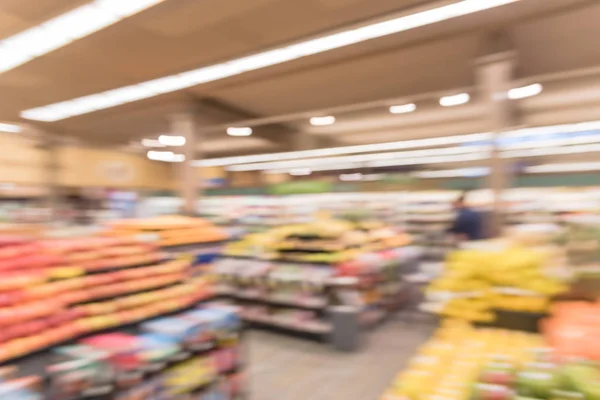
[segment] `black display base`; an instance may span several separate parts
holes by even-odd
[[[496,310],[495,312],[497,317],[495,321],[491,323],[476,323],[475,325],[479,327],[486,327],[506,329],[534,333],[539,333],[539,322],[548,315],[544,313],[520,312],[516,311]]]
[[[329,334],[325,333],[319,333],[299,330],[291,327],[287,327],[254,321],[250,322],[248,321],[244,323],[247,328],[268,331],[287,335],[315,341],[322,343],[325,343],[329,341]]]

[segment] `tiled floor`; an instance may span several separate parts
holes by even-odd
[[[260,331],[249,332],[247,339],[250,365],[249,370],[249,400],[376,400],[391,382],[396,373],[401,370],[417,347],[429,338],[434,326],[430,321],[400,316],[395,317],[367,335],[363,350],[356,353],[338,353],[326,345],[301,339]]]

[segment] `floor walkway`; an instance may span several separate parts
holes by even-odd
[[[433,329],[433,324],[414,319],[406,320],[399,315],[367,335],[363,351],[355,353],[340,353],[323,344],[261,331],[251,331],[247,337],[250,360],[249,379],[249,400],[377,400],[392,381],[397,372],[401,370],[418,346],[428,339]]]

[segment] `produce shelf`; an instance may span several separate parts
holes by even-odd
[[[103,302],[113,300],[122,299],[123,297],[134,296],[134,295],[151,293],[158,290],[165,289],[181,284],[183,278],[176,281],[161,284],[156,286],[143,289],[140,290],[128,291],[123,292],[108,296],[103,296],[96,298],[80,302],[72,303],[70,304],[71,306],[84,305],[92,303]]]
[[[93,335],[117,331],[122,332],[136,332],[136,330],[140,324],[153,319],[177,315],[183,312],[192,310],[200,304],[218,299],[213,295],[208,295],[207,297],[199,300],[188,306],[176,310],[160,313],[141,320],[126,323],[117,327],[114,327],[87,332],[69,339],[51,344],[23,356],[19,356],[0,362],[0,366],[4,366],[12,364],[20,364],[30,358],[35,359],[35,357],[39,357],[53,348],[58,346],[67,345],[86,338]],[[35,374],[39,375],[39,373],[31,373]]]
[[[235,299],[235,300],[251,302],[269,304],[267,305],[281,306],[304,309],[313,310],[324,310],[328,303],[324,300],[316,304],[305,303],[289,300],[285,300],[268,297],[258,296],[246,296],[233,293],[229,292],[220,293],[221,297],[222,296]]]
[[[121,270],[130,269],[134,269],[152,266],[161,264],[172,260],[172,256],[164,256],[164,257],[154,261],[142,263],[127,265],[128,266],[111,267],[107,268],[90,270],[86,270],[85,275],[93,275],[114,272]]]
[[[300,326],[288,323],[281,322],[270,318],[261,318],[243,317],[243,320],[252,327],[261,328],[289,331],[321,336],[326,336],[332,332],[332,326],[326,323],[322,323],[323,326],[318,328],[316,327]]]

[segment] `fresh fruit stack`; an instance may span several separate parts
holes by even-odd
[[[244,256],[257,258],[332,264],[339,263],[355,259],[359,255],[410,245],[411,238],[379,223],[363,223],[357,224],[346,221],[331,219],[324,219],[311,223],[285,226],[272,229],[264,233],[249,235],[242,240],[234,243],[228,244],[225,250],[225,254],[233,256]]]
[[[44,246],[37,242],[22,240],[3,240],[0,249],[0,263],[2,267],[0,275],[0,361],[26,354],[33,350],[38,349],[69,338],[78,334],[79,330],[74,321],[81,316],[77,311],[68,309],[59,296],[71,289],[61,282],[49,283],[50,277],[55,275],[56,270],[64,260],[59,256],[44,252]]]
[[[491,362],[497,362],[499,373],[488,373],[490,381],[504,383],[507,374],[502,371],[512,369],[512,362],[522,364],[532,361],[534,353],[528,350],[542,346],[542,339],[538,335],[494,329],[475,329],[465,322],[454,320],[445,320],[430,340],[418,349],[418,353],[409,363],[408,368],[397,376],[393,384],[382,397],[382,400],[419,400],[443,398],[445,400],[466,400],[470,398],[473,384],[477,381],[480,374],[481,366]],[[489,398],[504,399],[501,395]],[[504,364],[510,365],[505,368]]]
[[[152,264],[164,259],[165,255],[157,251],[155,247],[128,239],[78,238],[45,241],[3,240],[0,249],[0,362],[25,355],[37,350],[98,330],[139,321],[161,314],[183,309],[210,295],[210,288],[204,279],[187,279],[189,274],[189,261],[171,261],[156,265]]]
[[[597,340],[600,336],[600,303],[574,302],[563,302],[552,305],[552,316],[542,322],[542,329],[544,336],[550,345],[552,345],[557,355],[562,358],[582,358],[600,361],[600,347]]]
[[[431,339],[419,349],[418,354],[410,361],[408,369],[398,375],[392,387],[382,396],[382,400],[421,400],[442,398],[446,400],[509,400],[562,399],[595,400],[600,399],[600,371],[597,364],[577,354],[566,352],[561,348],[546,347],[546,343],[540,335],[495,329],[474,329],[465,321],[445,320]],[[580,339],[574,335],[564,339],[575,343]],[[586,341],[587,346],[594,347],[590,341]]]
[[[144,237],[162,247],[177,246],[182,245],[217,242],[225,240],[228,236],[224,231],[205,220],[198,218],[194,218],[179,216],[163,216],[147,219],[125,220],[115,222],[111,224],[112,228],[108,235],[117,237],[122,236],[128,237],[137,236]]]
[[[531,249],[515,247],[499,251],[483,250],[463,250],[452,253],[448,258],[444,273],[427,287],[428,299],[438,307],[429,308],[445,316],[480,322],[492,322],[495,318],[494,310],[499,309],[515,311],[538,312],[546,312],[550,297],[566,290],[567,286],[564,282],[546,272],[547,258],[544,252]]]
[[[487,362],[482,367],[478,382],[473,387],[471,394],[471,400],[502,399],[532,400],[537,399],[584,399],[595,400],[600,398],[600,371],[597,366],[582,360],[557,363],[553,362],[554,357],[552,349],[537,349],[534,362],[520,363],[514,359],[498,357],[494,360]]]

